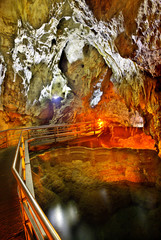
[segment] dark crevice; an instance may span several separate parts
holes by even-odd
[[[67,65],[68,61],[66,55],[65,50],[63,50],[60,60],[58,66],[63,73],[65,74],[67,71]]]

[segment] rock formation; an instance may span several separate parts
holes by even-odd
[[[134,2],[130,0],[126,1],[110,0],[106,1],[90,0],[35,0],[18,0],[16,4],[12,1],[5,0],[0,2],[0,109],[1,129],[19,126],[77,121],[103,117],[109,120],[127,126],[144,126],[145,132],[153,137],[160,152],[161,150],[161,132],[160,115],[161,87],[160,83],[161,71],[161,46],[160,31],[161,5],[160,0],[138,0]]]

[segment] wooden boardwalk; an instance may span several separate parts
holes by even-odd
[[[23,226],[20,214],[20,206],[18,197],[17,192],[17,187],[16,180],[15,180],[11,171],[11,167],[13,162],[14,157],[16,148],[15,147],[11,147],[9,148],[0,150],[0,239],[3,240],[16,239],[20,240],[24,240],[25,239],[24,235]]]

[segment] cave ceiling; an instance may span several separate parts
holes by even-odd
[[[2,120],[0,124],[1,129],[7,128],[11,126],[67,122],[85,120],[101,117],[107,118],[126,126],[135,125],[137,118],[138,126],[144,126],[146,131],[159,143],[160,139],[160,97],[161,87],[160,83],[161,71],[161,0],[139,0],[135,1],[129,0],[125,1],[111,0],[107,1],[89,0],[68,0],[64,1],[46,0],[17,0],[17,4],[12,0],[0,1],[0,103],[0,116]]]

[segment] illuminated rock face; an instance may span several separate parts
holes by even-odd
[[[117,0],[111,1],[84,0],[52,1],[43,0],[33,1],[17,1],[17,5],[10,3],[6,0],[0,6],[1,17],[0,22],[1,51],[0,60],[0,86],[1,90],[0,103],[2,111],[17,113],[24,116],[29,116],[30,120],[29,125],[38,124],[68,122],[102,116],[107,118],[110,116],[113,120],[125,125],[131,125],[136,114],[145,124],[147,133],[151,134],[158,144],[160,140],[160,65],[160,1],[142,0],[121,2]],[[27,125],[28,122],[21,120],[18,125]],[[4,117],[4,124],[9,126]]]

